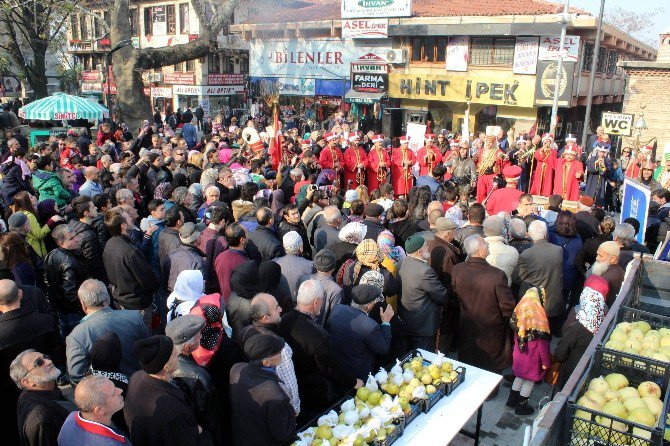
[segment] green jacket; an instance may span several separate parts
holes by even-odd
[[[39,194],[39,202],[48,199],[54,199],[56,202],[59,208],[67,205],[71,199],[71,195],[63,185],[58,175],[52,172],[40,170],[37,170],[33,175],[33,186]]]

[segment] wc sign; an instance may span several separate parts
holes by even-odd
[[[604,128],[604,132],[610,135],[631,137],[632,132],[634,114],[627,114],[607,112],[603,112],[601,124]]]

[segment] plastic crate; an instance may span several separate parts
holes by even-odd
[[[610,338],[617,324],[624,322],[644,321],[650,324],[653,330],[657,330],[661,328],[670,328],[670,317],[668,317],[652,313],[640,309],[627,307],[621,307],[618,312],[616,318],[609,328],[600,345],[606,352],[619,352],[608,348],[604,346]],[[626,353],[635,360],[645,361],[651,359],[643,356]]]
[[[408,426],[412,422],[422,413],[424,412],[423,408],[426,400],[418,400],[415,402],[409,402],[410,409],[409,413],[406,413],[403,418],[404,426]]]
[[[455,370],[458,376],[455,380],[449,383],[446,383],[445,388],[445,396],[451,395],[458,386],[463,383],[465,379],[466,370],[463,366],[458,366]]]
[[[401,437],[404,431],[404,427],[405,423],[402,419],[396,419],[393,423],[395,429],[392,434],[388,435],[384,440],[378,440],[376,439],[372,441],[371,446],[388,446],[392,445],[395,441]]]
[[[637,359],[625,353],[598,348],[588,372],[583,376],[568,400],[566,418],[567,445],[580,446],[617,446],[621,445],[640,446],[661,446],[665,424],[665,414],[668,408],[670,372],[670,364],[660,362],[647,359]],[[627,377],[631,386],[636,387],[643,381],[653,381],[661,387],[664,406],[664,410],[656,426],[648,427],[607,415],[599,411],[586,408],[575,403],[586,391],[591,379],[601,376],[605,376],[611,373],[620,373]],[[600,417],[596,422],[596,417]]]
[[[441,383],[436,386],[436,392],[427,396],[429,397],[424,401],[423,410],[424,413],[428,413],[445,395],[445,389],[446,387],[445,383]]]

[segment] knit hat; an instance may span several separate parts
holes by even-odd
[[[347,191],[346,190],[345,197],[344,197],[346,202],[350,202],[354,201],[358,199],[358,193],[356,190],[352,189]]]
[[[380,204],[374,203],[369,203],[365,208],[365,215],[369,217],[377,217],[381,216],[384,211],[384,209]]]
[[[408,238],[405,243],[405,250],[408,254],[412,254],[422,248],[425,242],[424,238],[420,235],[415,234]]]
[[[602,294],[603,297],[608,295],[609,289],[609,284],[605,278],[592,274],[586,280],[584,284],[584,288],[590,288]]]
[[[260,361],[273,356],[281,352],[286,342],[281,338],[275,335],[259,333],[253,336],[246,341],[244,345],[244,353],[250,361]]]
[[[291,253],[296,252],[298,248],[302,246],[303,241],[300,235],[295,231],[290,231],[284,235],[282,239],[283,246],[286,251]]]
[[[15,212],[9,217],[8,222],[8,226],[10,231],[18,230],[24,226],[28,220],[27,215],[22,212]]]
[[[188,314],[176,318],[169,322],[166,327],[165,330],[166,335],[176,344],[182,344],[190,340],[204,329],[206,322],[202,317],[192,314]]]
[[[616,242],[612,241],[606,241],[601,244],[598,249],[603,251],[609,255],[617,257],[620,255],[620,248],[618,244]]]
[[[140,339],[134,343],[134,352],[138,359],[141,368],[148,374],[154,374],[160,372],[170,359],[173,351],[173,342],[168,336],[156,335],[145,339]]]
[[[457,229],[458,227],[454,221],[448,218],[445,217],[441,217],[436,220],[435,227],[435,231],[438,232],[450,230]]]
[[[359,244],[363,240],[366,235],[367,231],[367,226],[359,222],[350,222],[343,227],[340,231],[338,236],[341,241],[350,243]]]
[[[327,249],[323,249],[318,252],[314,258],[313,264],[316,270],[322,272],[328,272],[334,270],[336,266],[336,261],[335,254],[331,250]]]
[[[359,284],[361,285],[365,284],[372,285],[376,287],[381,291],[383,291],[384,287],[385,280],[383,274],[378,271],[371,270],[364,273],[361,277]]]
[[[194,242],[200,235],[205,229],[205,225],[201,223],[197,224],[191,222],[187,222],[181,227],[179,231],[179,236],[182,243],[186,244],[190,244]]]
[[[377,287],[373,285],[366,284],[362,284],[356,286],[352,288],[351,293],[352,301],[359,305],[365,305],[369,303],[373,302],[382,297],[381,290]]]

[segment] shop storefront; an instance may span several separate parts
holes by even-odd
[[[432,118],[432,131],[443,129],[461,133],[465,120],[465,115],[469,113],[469,133],[482,131],[489,125],[501,125],[507,129],[514,127],[517,132],[529,130],[535,122],[537,114],[534,102],[535,86],[535,76],[519,75],[489,70],[473,71],[465,73],[430,74],[426,73],[398,74],[393,72],[389,76],[389,97],[401,100],[400,105],[405,110],[430,111]]]
[[[201,104],[206,116],[216,116],[223,110],[240,108],[243,103],[244,85],[223,86],[199,85],[187,86],[189,85],[173,85],[174,103],[183,110],[186,108],[194,109]]]

